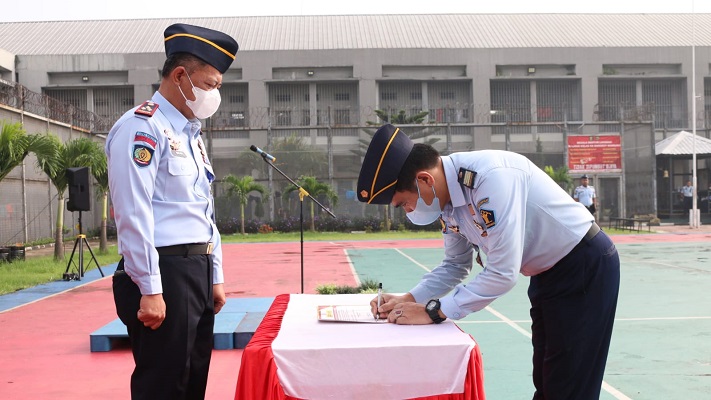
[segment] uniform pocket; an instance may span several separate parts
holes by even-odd
[[[170,158],[168,161],[168,171],[171,175],[176,176],[187,176],[195,174],[196,169],[195,165],[193,161],[189,159],[175,158]]]

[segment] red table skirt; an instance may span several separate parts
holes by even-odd
[[[271,346],[280,329],[283,317],[289,302],[289,294],[285,294],[277,296],[251,340],[243,352],[236,389],[235,400],[249,400],[253,399],[266,400],[302,400],[285,394],[277,376],[277,370],[272,351]],[[464,393],[454,394],[445,394],[418,398],[415,400],[485,400],[483,381],[483,368],[481,354],[478,346],[475,346],[471,354],[465,379]]]

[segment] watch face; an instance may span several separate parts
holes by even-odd
[[[437,304],[436,301],[432,300],[428,302],[426,306],[427,310],[431,311],[436,309]]]

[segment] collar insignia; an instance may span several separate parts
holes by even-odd
[[[134,113],[138,115],[144,115],[142,116],[152,117],[153,115],[156,111],[158,109],[159,105],[151,101],[146,101],[138,107],[135,111]]]
[[[469,170],[464,168],[460,168],[458,174],[458,182],[463,185],[473,190],[474,182],[477,172]]]

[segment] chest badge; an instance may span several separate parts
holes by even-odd
[[[202,141],[203,140],[198,140],[198,147],[203,160],[204,164],[209,165],[210,165],[210,161],[209,163]]]

